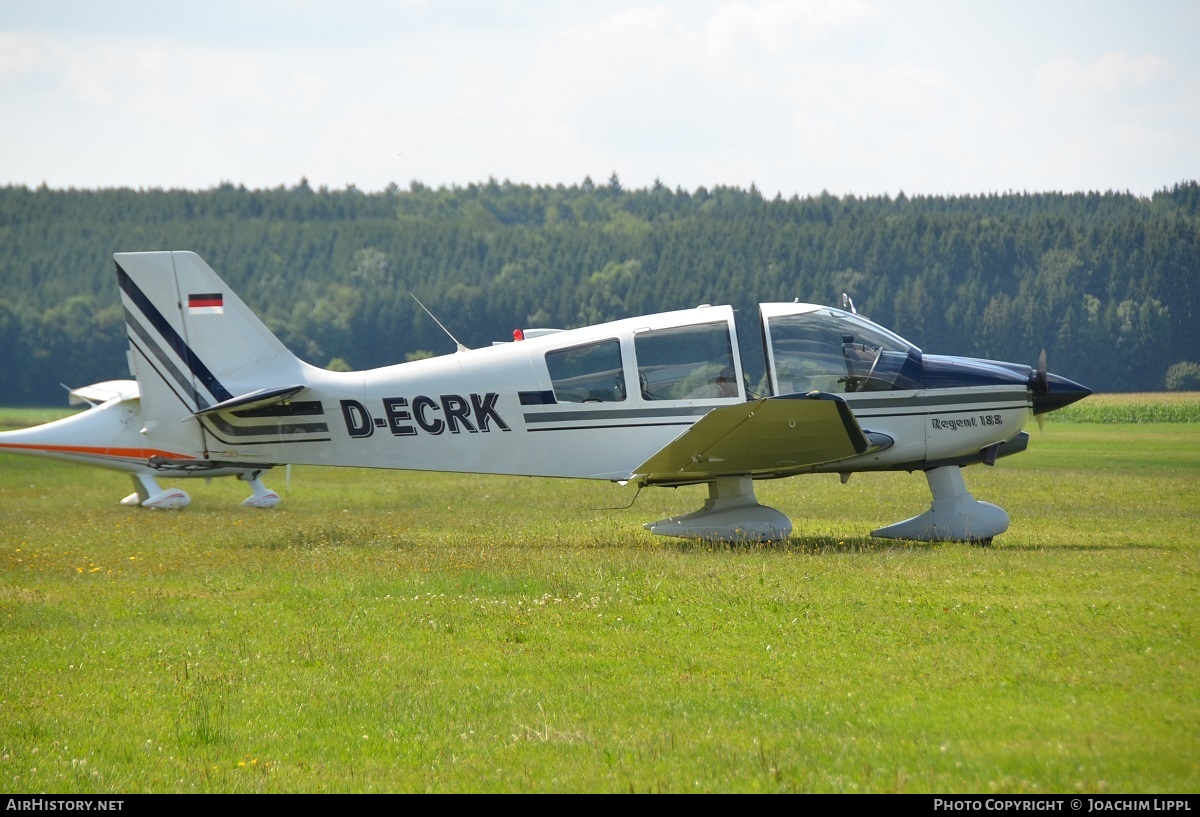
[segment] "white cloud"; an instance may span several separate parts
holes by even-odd
[[[15,79],[20,75],[51,67],[56,56],[56,50],[52,42],[43,37],[21,32],[0,32],[0,83]]]
[[[1042,66],[1037,72],[1037,79],[1046,94],[1053,99],[1085,97],[1089,98],[1140,89],[1173,75],[1169,61],[1153,54],[1144,54],[1134,57],[1121,52],[1106,54],[1089,63],[1083,63],[1071,57],[1061,56]]]
[[[1194,174],[1199,163],[1200,69],[1176,1],[1135,13],[1120,5],[1051,5],[1015,0],[1002,7],[935,0],[727,0],[599,0],[585,6],[552,0],[339,5],[305,0],[218,0],[203,12],[172,4],[102,10],[83,5],[69,28],[58,23],[67,5],[30,4],[5,17],[0,34],[0,117],[22,126],[0,129],[6,183],[204,187],[225,179],[253,186],[292,184],[304,175],[314,184],[379,189],[388,183],[466,184],[492,177],[530,183],[572,183],[617,172],[628,187],[661,179],[670,186],[757,185],[766,193],[996,190],[1110,186],[1148,191]]]
[[[855,0],[771,0],[758,3],[737,2],[721,6],[704,27],[705,42],[710,52],[728,55],[743,55],[746,51],[762,49],[770,53],[779,53],[824,40],[838,33],[878,22],[883,16],[872,4]]]
[[[570,123],[585,145],[658,155],[730,150],[759,151],[791,131],[791,121],[814,104],[836,103],[836,89],[813,83],[813,74],[841,80],[823,58],[835,50],[837,39],[875,24],[879,17],[872,6],[858,2],[839,3],[820,0],[778,0],[759,4],[737,3],[723,4],[706,16],[661,6],[629,8],[589,25],[574,25],[552,34],[541,42],[527,91],[543,110]]]
[[[133,112],[154,112],[180,123],[200,117],[214,119],[235,111],[240,116],[258,117],[293,113],[328,91],[328,85],[321,74],[272,54],[258,54],[248,51],[170,43],[154,44],[124,43],[99,45],[73,51],[60,68],[64,90],[77,101],[89,106]]]

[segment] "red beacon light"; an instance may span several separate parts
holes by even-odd
[[[518,328],[513,330],[513,341],[523,341],[525,338],[523,329]]]

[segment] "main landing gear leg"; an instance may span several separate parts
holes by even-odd
[[[259,478],[260,472],[256,472],[250,477],[241,474],[238,478],[248,483],[253,490],[253,494],[241,503],[243,506],[259,508],[272,508],[281,501],[279,495],[266,488]]]
[[[786,539],[791,533],[792,525],[789,519],[778,510],[758,504],[754,493],[753,480],[749,477],[731,477],[709,482],[709,497],[702,508],[691,513],[645,524],[644,528],[657,535],[725,541],[772,541]]]
[[[141,474],[132,474],[131,477],[134,485],[135,491],[121,500],[121,504],[130,507],[143,507],[159,509],[180,509],[190,504],[190,498],[187,493],[179,489],[170,488],[164,489],[159,486],[153,476]]]
[[[877,537],[926,541],[968,541],[985,545],[990,544],[993,537],[1007,530],[1010,518],[1003,509],[990,503],[977,501],[967,490],[960,466],[947,466],[927,471],[926,476],[933,498],[930,509],[919,516],[873,531],[872,535]]]

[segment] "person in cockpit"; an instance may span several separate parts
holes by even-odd
[[[735,398],[739,396],[735,371],[730,367],[723,367],[718,373],[714,381],[703,385],[689,393],[686,399],[726,398]]]

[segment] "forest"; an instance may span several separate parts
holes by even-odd
[[[615,173],[606,181],[548,187],[496,181],[434,189],[417,182],[375,193],[310,187],[306,180],[272,189],[248,189],[227,182],[209,190],[0,188],[0,342],[6,350],[3,405],[63,405],[63,384],[73,387],[128,375],[124,326],[111,255],[115,252],[190,248],[200,254],[302,359],[327,368],[364,369],[455,350],[454,344],[422,309],[417,298],[466,346],[510,339],[514,328],[579,326],[649,312],[727,302],[739,311],[739,345],[750,377],[762,371],[756,304],[798,300],[839,306],[847,293],[859,312],[930,352],[1033,363],[1046,348],[1051,370],[1105,393],[1200,388],[1200,181],[1183,181],[1148,197],[1118,192],[1014,192],[961,196],[850,196],[764,197],[756,187],[625,189]]]

